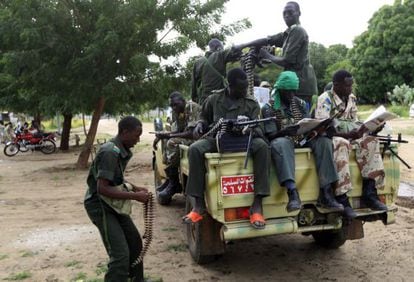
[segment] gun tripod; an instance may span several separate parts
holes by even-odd
[[[408,143],[408,141],[404,140],[402,140],[401,135],[401,133],[398,134],[398,139],[396,140],[390,138],[392,137],[388,136],[383,136],[379,138],[384,147],[383,146],[382,156],[383,158],[386,151],[389,150],[392,155],[396,157],[409,169],[411,169],[411,166],[400,157],[390,146],[392,142],[403,143]]]

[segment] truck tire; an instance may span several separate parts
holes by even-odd
[[[316,244],[328,249],[336,249],[343,245],[346,241],[347,240],[346,235],[346,231],[345,227],[340,228],[342,229],[336,230],[330,230],[326,231],[312,232],[312,235],[314,239]]]
[[[198,264],[206,264],[215,260],[224,253],[225,245],[221,238],[220,234],[221,230],[222,224],[213,219],[208,213],[203,214],[203,219],[195,224],[184,224],[185,226],[188,245],[190,253],[194,261]],[[186,213],[190,212],[192,208],[191,204],[187,196],[186,205]]]

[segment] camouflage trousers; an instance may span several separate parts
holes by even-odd
[[[180,162],[180,158],[179,154],[180,154],[179,150],[179,146],[180,144],[189,146],[194,141],[190,139],[180,138],[171,138],[169,139],[168,139],[163,157],[163,162],[168,166],[175,167],[179,167]]]
[[[377,189],[383,189],[385,184],[384,181],[385,173],[378,141],[375,137],[369,136],[365,136],[352,142],[340,137],[333,137],[334,151],[334,158],[336,163],[336,167],[339,179],[335,189],[335,195],[342,195],[352,190],[352,186],[349,165],[349,157],[352,149],[352,145],[355,145],[356,149],[355,153],[356,155],[356,159],[362,178],[375,179]]]

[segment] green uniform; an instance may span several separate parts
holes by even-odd
[[[102,146],[98,152],[91,166],[87,180],[88,188],[84,201],[84,205],[88,215],[94,225],[96,225],[99,231],[110,260],[108,264],[108,270],[105,276],[105,281],[126,281],[130,278],[134,277],[134,281],[143,281],[143,264],[141,263],[131,269],[131,265],[138,257],[142,248],[142,241],[139,233],[130,216],[119,214],[115,211],[100,198],[97,192],[97,179],[105,179],[109,181],[111,185],[116,186],[124,183],[124,175],[125,168],[132,155],[131,151],[125,148],[117,137]]]
[[[200,107],[197,103],[191,101],[187,102],[183,113],[173,115],[173,122],[171,128],[171,132],[185,132],[191,130],[195,127],[199,117]],[[178,168],[179,164],[179,144],[188,145],[194,142],[192,139],[188,139],[184,138],[175,137],[168,139],[164,156],[164,163],[170,166]]]
[[[293,138],[289,137],[277,137],[271,141],[271,156],[275,166],[278,180],[282,186],[288,180],[295,182],[295,142]],[[310,142],[310,145],[313,151],[319,178],[320,186],[324,186],[338,180],[338,179],[333,158],[333,149],[332,140],[326,137],[317,137]],[[289,126],[298,123],[294,120],[299,116],[294,116],[293,109],[282,103],[278,114],[275,114],[275,110],[267,103],[262,109],[262,114],[264,118],[275,116],[282,120],[267,122],[265,124],[265,133],[268,134],[275,132]],[[295,102],[298,107],[296,115],[300,115],[300,119],[308,116],[306,105],[304,101],[296,97],[294,97]]]
[[[312,95],[317,94],[317,84],[315,72],[311,64],[310,64],[308,47],[309,43],[309,39],[306,30],[300,25],[296,24],[287,29],[285,32],[279,33],[268,38],[269,44],[282,48],[282,55],[288,64],[284,68],[284,70],[293,71],[296,73],[300,81],[297,96],[303,99],[310,104]]]
[[[218,122],[220,118],[229,119],[235,119],[240,115],[246,116],[250,119],[258,119],[260,110],[258,103],[251,97],[240,98],[235,101],[230,100],[227,95],[223,91],[217,94],[214,94],[208,97],[202,107],[200,118],[202,122],[211,126]],[[210,152],[217,152],[216,140],[212,138],[206,138],[195,142],[189,148],[189,159],[190,169],[186,191],[188,195],[198,197],[203,197],[205,188],[205,177],[206,171],[204,159],[204,154]],[[269,195],[269,186],[268,177],[270,161],[268,145],[262,138],[253,138],[252,143],[251,150],[253,158],[254,184],[255,194],[265,196]]]
[[[214,52],[207,52],[206,57],[200,58],[200,61],[196,76],[201,78],[201,94],[198,98],[198,102],[201,106],[206,98],[213,93],[212,91],[216,90],[220,90],[225,87],[226,65],[229,62],[237,60],[241,54],[240,50],[233,48],[228,48],[230,49],[221,50]],[[204,63],[201,63],[201,60],[204,60]]]

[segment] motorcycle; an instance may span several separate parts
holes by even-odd
[[[21,132],[16,134],[12,141],[8,142],[4,148],[4,154],[10,157],[15,155],[19,152],[27,152],[30,148],[32,151],[39,150],[45,154],[50,154],[55,152],[56,148],[56,142],[55,144],[56,139],[53,133],[43,133],[33,134],[29,132]]]

